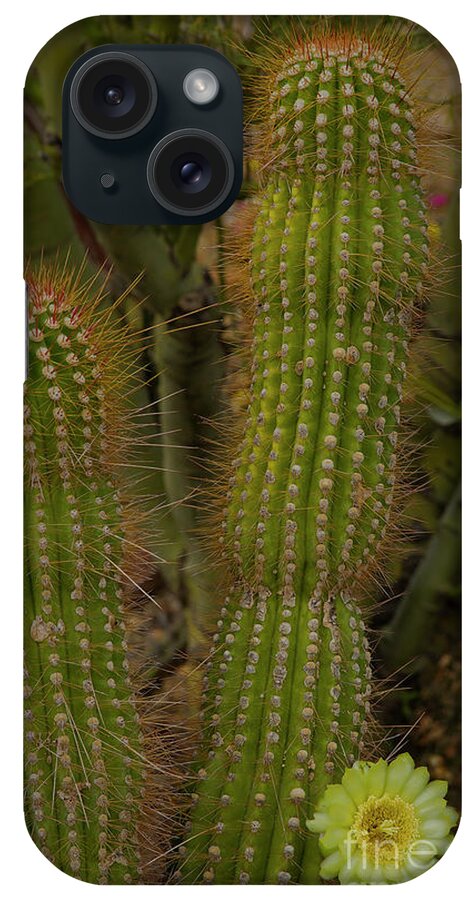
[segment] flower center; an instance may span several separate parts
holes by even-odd
[[[371,796],[358,808],[352,827],[352,837],[356,842],[364,858],[376,865],[392,864],[397,868],[404,864],[410,846],[419,837],[419,823],[414,807],[398,796],[391,796],[385,795],[379,798]]]

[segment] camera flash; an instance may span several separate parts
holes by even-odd
[[[199,105],[203,105],[211,103],[217,96],[219,89],[219,83],[217,77],[210,70],[198,68],[189,72],[185,77],[183,84],[183,89],[186,97],[193,103]]]

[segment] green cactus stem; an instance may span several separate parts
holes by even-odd
[[[138,707],[129,676],[126,637],[134,617],[132,596],[151,566],[146,551],[141,549],[140,514],[128,503],[117,475],[126,457],[129,440],[126,401],[134,366],[131,335],[112,318],[111,309],[101,310],[102,293],[93,280],[81,284],[81,275],[43,268],[28,276],[29,320],[29,370],[26,385],[25,420],[25,628],[26,694],[25,709],[26,819],[33,839],[45,855],[64,872],[91,883],[129,883],[139,880],[139,832],[142,798],[147,771]]]
[[[363,753],[370,698],[370,654],[358,600],[368,592],[376,557],[388,526],[397,469],[400,408],[413,306],[420,296],[427,255],[425,213],[417,172],[412,103],[400,73],[386,55],[346,36],[283,53],[264,108],[273,110],[262,159],[265,178],[251,239],[249,288],[254,309],[252,376],[246,424],[234,465],[224,524],[224,556],[234,577],[221,614],[206,682],[203,707],[205,746],[182,870],[183,880],[222,883],[317,883],[320,863],[317,839],[305,835],[305,817],[311,816],[325,788]]]

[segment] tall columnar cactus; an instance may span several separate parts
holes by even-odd
[[[427,251],[424,204],[417,174],[412,102],[401,76],[386,55],[348,37],[287,52],[266,100],[272,111],[262,162],[265,176],[251,240],[249,289],[254,307],[253,369],[246,425],[234,467],[224,524],[224,553],[234,580],[222,610],[205,688],[204,717],[206,752],[200,772],[183,872],[184,880],[223,883],[315,883],[320,879],[317,837],[305,835],[305,824],[326,787],[363,753],[371,687],[369,647],[358,602],[371,586],[371,570],[388,525],[397,470],[400,408],[413,306],[421,293]]]
[[[146,767],[137,706],[128,674],[126,632],[132,616],[132,593],[148,568],[147,555],[140,548],[139,518],[120,492],[116,475],[125,459],[129,438],[125,397],[132,373],[131,335],[114,320],[111,309],[101,311],[101,291],[91,282],[81,285],[81,277],[43,268],[29,279],[29,363],[25,410],[25,558],[26,752],[26,820],[36,845],[62,870],[86,881],[120,883],[138,880],[138,828],[144,825],[141,806]]]

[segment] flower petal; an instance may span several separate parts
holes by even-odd
[[[386,783],[386,792],[392,795],[400,794],[400,791],[407,782],[414,771],[414,763],[408,752],[400,755],[390,763],[388,767]]]
[[[368,796],[372,795],[378,798],[383,794],[385,789],[388,766],[384,759],[380,759],[377,763],[373,764],[365,775]]]
[[[413,865],[408,861],[400,870],[401,875],[400,880],[401,882],[405,882],[414,878],[422,874],[434,865],[435,861],[435,857],[433,855],[431,858],[425,861],[419,860],[417,865]]]
[[[441,838],[434,838],[433,842],[436,849],[436,854],[438,858],[442,857],[447,850],[451,843],[454,838],[454,834],[449,834]]]
[[[440,817],[432,819],[425,820],[421,828],[421,837],[427,839],[438,838],[442,838],[446,836],[448,832],[448,822]]]
[[[320,846],[323,852],[327,854],[340,846],[345,840],[349,830],[346,828],[335,826],[336,827],[331,826],[321,835],[320,842]]]
[[[372,863],[360,856],[357,860],[355,870],[355,878],[356,882],[362,884],[377,883],[381,883],[382,874],[380,870],[375,867]]]
[[[343,803],[348,802],[348,798],[347,793],[341,784],[331,784],[327,786],[323,799],[323,801],[327,807],[332,803],[336,802],[339,803]]]
[[[442,798],[437,798],[428,801],[425,805],[417,807],[418,816],[423,820],[426,819],[435,818],[444,815],[447,804],[446,800]]]
[[[364,802],[368,795],[366,788],[366,783],[363,772],[354,767],[351,769],[347,769],[342,778],[342,784],[346,791],[357,806]]]
[[[313,818],[306,821],[307,828],[313,833],[320,834],[325,831],[329,824],[330,820],[328,814],[323,812],[316,812]]]
[[[333,853],[324,859],[320,867],[320,874],[323,879],[332,879],[337,877],[341,864],[341,853],[337,850]]]
[[[338,877],[341,884],[345,884],[358,883],[358,878],[357,873],[362,863],[362,855],[360,851],[357,847],[352,847],[350,853],[346,846],[342,854],[343,863],[339,871]]]
[[[449,828],[452,828],[458,823],[459,819],[459,815],[456,809],[451,806],[447,806],[445,811],[445,815],[450,824]]]
[[[441,780],[433,780],[413,801],[416,808],[422,807],[430,800],[445,796],[448,789],[448,785],[447,781]]]
[[[328,813],[333,825],[349,826],[351,825],[354,817],[355,809],[353,802],[348,797],[346,803],[330,803]]]
[[[382,874],[384,878],[386,883],[397,883],[401,882],[405,880],[405,870],[404,866],[395,866],[395,864],[390,864],[382,868]]]
[[[400,796],[407,801],[413,801],[423,790],[427,784],[430,778],[430,774],[427,768],[422,766],[415,769],[404,786],[400,791]]]
[[[339,881],[341,885],[349,884],[353,884],[358,883],[354,867],[345,865],[340,868],[338,875]]]

